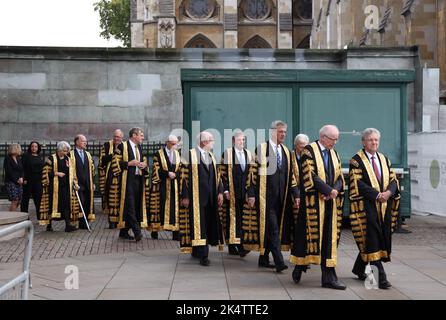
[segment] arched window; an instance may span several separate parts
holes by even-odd
[[[244,48],[271,48],[271,45],[264,39],[260,36],[259,35],[255,35],[247,41],[243,47]]]
[[[215,44],[212,41],[202,34],[197,34],[186,43],[185,48],[216,48]]]
[[[312,0],[294,0],[293,8],[294,14],[295,17],[300,20],[309,20],[313,18],[312,7]]]

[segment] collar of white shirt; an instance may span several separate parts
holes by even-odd
[[[206,152],[206,151],[199,146],[197,146],[197,147],[200,152],[202,157],[205,158]]]
[[[321,150],[321,152],[325,150],[326,148],[318,141],[319,146]]]
[[[377,153],[376,153],[373,155],[366,151],[365,152],[366,154],[370,162],[371,162],[372,155],[374,158],[374,159],[378,161]]]
[[[280,144],[277,144],[275,143],[271,140],[269,140],[270,144],[273,148],[274,151],[276,151],[276,149],[279,150],[280,154],[281,152],[281,148]]]
[[[76,149],[79,155],[80,154],[84,152],[84,150],[82,149],[76,148]]]

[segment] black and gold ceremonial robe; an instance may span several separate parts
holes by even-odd
[[[149,231],[158,231],[162,230],[179,231],[180,191],[180,176],[181,160],[179,152],[174,149],[173,163],[171,163],[164,146],[153,156],[153,166],[151,178],[151,183],[149,207]],[[172,172],[176,174],[176,179],[170,179],[168,173]]]
[[[61,215],[63,208],[70,213],[70,222],[75,225],[81,217],[82,219],[82,213],[79,215],[80,210],[78,201],[73,188],[75,175],[75,169],[70,164],[70,158],[66,155],[63,160],[58,158],[57,154],[52,154],[47,160],[43,168],[42,177],[42,185],[43,189],[42,198],[40,205],[40,216],[39,225],[46,225],[50,224],[51,220],[60,220],[64,218]],[[66,174],[62,179],[56,175],[57,172],[62,172]]]
[[[99,159],[98,165],[99,179],[99,187],[102,199],[102,207],[103,213],[109,215],[109,212],[107,202],[107,197],[106,188],[108,180],[111,164],[112,156],[113,158],[114,148],[113,141],[111,140],[104,143],[101,149]],[[117,222],[117,216],[113,217],[109,216],[109,222]]]
[[[273,185],[269,182],[272,175],[269,169],[278,167],[269,163],[269,161],[277,161],[269,141],[259,145],[256,149],[255,154],[255,160],[250,167],[249,180],[247,186],[249,197],[255,196],[255,209],[250,208],[246,204],[243,215],[243,249],[260,251],[261,256],[265,253],[265,249],[267,234],[267,219],[266,215],[270,205],[270,195],[280,189],[281,197],[281,211],[278,215],[278,219],[279,235],[281,243],[281,251],[290,250],[292,225],[293,221],[292,214],[292,198],[297,196],[297,184],[291,166],[291,159],[290,152],[286,146],[281,143],[283,164],[283,176],[286,177],[283,186],[277,185]]]
[[[302,223],[299,223],[299,220],[303,218],[302,210],[305,206],[305,191],[303,183],[303,177],[302,164],[301,159],[297,159],[297,155],[295,149],[291,154],[291,166],[298,188],[299,195],[300,201],[300,205],[298,209],[293,206],[293,219],[291,235],[292,236],[291,243],[291,250],[294,250],[294,243],[299,234],[303,232],[305,233],[305,229],[302,229]]]
[[[200,152],[197,148],[189,149],[188,158],[182,158],[181,175],[181,199],[189,198],[189,207],[180,209],[180,248],[182,253],[192,253],[192,247],[210,245],[214,246],[219,245],[219,249],[223,251],[223,233],[218,211],[218,206],[217,202],[218,193],[222,191],[218,175],[216,159],[213,154],[209,152],[212,163],[207,169],[201,158]],[[209,199],[211,197],[210,209],[207,216],[202,204]]]
[[[108,207],[111,216],[117,216],[118,229],[129,227],[126,223],[125,204],[126,197],[128,197],[127,190],[127,186],[132,178],[133,177],[128,177],[127,163],[131,160],[129,156],[129,150],[131,147],[129,140],[120,144],[116,149],[113,156],[111,167],[111,173],[112,175],[110,187],[108,195]],[[142,170],[144,177],[144,182],[141,189],[141,212],[136,212],[136,218],[139,223],[141,228],[146,228],[148,227],[146,203],[149,197],[149,174],[148,170]],[[140,152],[143,162],[148,163],[146,157]]]
[[[229,202],[225,200],[221,208],[219,208],[219,213],[224,233],[225,242],[228,244],[241,244],[242,233],[242,223],[243,207],[239,209],[238,202],[242,202],[246,203],[246,185],[249,178],[249,172],[250,164],[252,160],[252,156],[250,151],[244,148],[244,152],[246,164],[244,173],[242,171],[240,165],[237,161],[237,156],[233,146],[227,149],[223,154],[221,163],[219,167],[220,173],[220,178],[225,188],[225,191],[229,191],[230,198]]]
[[[341,229],[344,199],[344,188],[345,184],[341,168],[341,162],[338,153],[332,149],[329,153],[329,165],[328,171],[325,169],[322,152],[317,141],[305,147],[301,159],[303,175],[303,186],[305,190],[305,198],[301,205],[301,209],[299,213],[297,225],[298,231],[294,240],[293,247],[290,258],[290,262],[297,265],[323,264],[327,267],[335,267],[337,263],[337,249],[339,241]],[[332,189],[338,190],[338,198],[325,201],[323,195],[329,195]],[[322,253],[323,248],[326,250]]]
[[[389,159],[381,153],[377,153],[377,157],[381,167],[381,184],[377,179],[372,166],[364,150],[360,150],[351,160],[349,169],[350,185],[349,195],[350,203],[350,218],[352,230],[355,240],[360,251],[361,257],[364,262],[381,261],[385,262],[390,261],[391,247],[391,235],[396,225],[399,210],[400,198],[399,183],[395,173],[392,169]],[[389,190],[391,191],[392,195],[387,202],[382,203],[376,200],[379,193]]]
[[[90,187],[89,191],[90,202],[89,200],[90,207],[83,207],[86,216],[89,221],[95,221],[94,206],[94,184],[93,180],[95,173],[95,168],[93,159],[91,155],[88,151],[84,151],[86,157],[88,170],[88,175],[87,179]],[[70,160],[70,170],[73,170],[74,176],[74,180],[77,184],[78,178],[77,176],[75,151],[73,149],[70,153],[69,162]],[[83,214],[79,205],[74,208],[74,214],[78,214],[79,218],[83,218]],[[76,194],[76,201],[78,201]]]

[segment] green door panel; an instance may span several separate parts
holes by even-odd
[[[212,128],[218,130],[221,134],[222,139],[226,129],[231,131],[237,128],[242,130],[251,129],[256,133],[258,129],[264,129],[265,133],[264,137],[257,137],[257,141],[263,139],[268,140],[268,130],[272,121],[277,120],[282,120],[288,123],[288,130],[289,134],[286,141],[286,145],[292,145],[292,135],[293,129],[292,125],[293,103],[292,99],[293,91],[291,87],[232,86],[218,87],[200,87],[191,87],[191,97],[192,121],[200,120],[200,126],[201,130]],[[229,132],[229,138],[224,139],[224,149],[232,145]],[[252,141],[248,141],[249,145],[253,146]]]
[[[388,156],[392,163],[396,165],[402,165],[401,116],[400,88],[378,87],[320,87],[301,87],[299,91],[300,130],[310,136],[310,140],[319,139],[319,129],[325,124],[336,124],[340,130],[340,138],[337,144],[336,148],[340,154],[343,164],[347,165],[349,160],[362,146],[360,133],[367,127],[373,127],[379,129],[382,136],[381,151]]]

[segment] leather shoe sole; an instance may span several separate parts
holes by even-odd
[[[387,281],[379,283],[379,285],[378,285],[380,289],[390,289],[388,288],[392,287],[391,283]]]
[[[135,240],[135,239],[134,237],[127,234],[128,235],[120,235],[119,237],[120,239],[131,240]]]
[[[279,273],[289,268],[288,267],[287,265],[280,265],[276,267],[276,272]]]
[[[322,287],[327,288],[339,290],[346,290],[346,286],[342,284],[336,282],[334,283],[327,283],[322,285]]]
[[[209,266],[210,264],[210,260],[207,258],[203,259],[200,260],[200,265],[205,266]]]
[[[353,273],[358,277],[354,279],[357,279],[355,280],[365,281],[367,279],[367,275],[365,273],[359,274]]]
[[[240,253],[240,257],[244,257],[251,252],[249,251],[251,250],[242,250]]]
[[[257,266],[264,268],[275,268],[275,265],[270,263],[259,263],[259,265]]]

